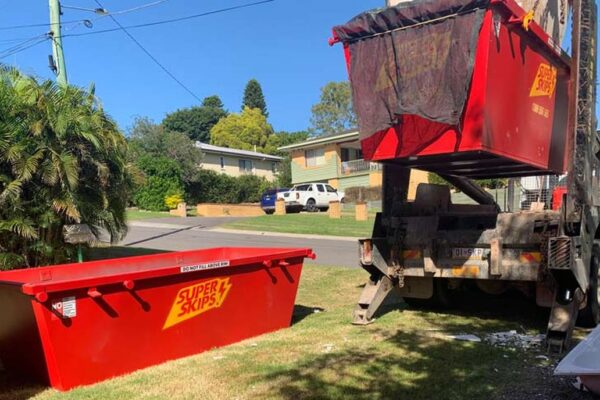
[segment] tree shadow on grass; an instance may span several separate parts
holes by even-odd
[[[358,348],[351,348],[336,352],[309,357],[299,363],[268,374],[262,378],[273,388],[272,396],[288,399],[340,399],[344,398],[363,399],[475,399],[489,397],[503,385],[498,376],[506,377],[514,374],[507,359],[503,358],[502,351],[480,344],[434,340],[411,333],[398,332],[383,342],[364,343]],[[503,370],[501,375],[494,369]]]
[[[269,396],[274,398],[293,399],[393,399],[422,400],[441,399],[445,400],[466,399],[524,400],[533,398],[559,400],[591,400],[597,398],[589,394],[575,391],[568,380],[551,376],[553,367],[540,367],[534,357],[519,351],[502,349],[483,343],[463,342],[425,335],[421,332],[394,332],[374,329],[364,336],[365,341],[353,347],[347,347],[330,353],[306,356],[301,360],[290,365],[279,366],[275,372],[267,372],[259,378],[270,386]],[[372,339],[377,337],[385,338],[381,340]]]

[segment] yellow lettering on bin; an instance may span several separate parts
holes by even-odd
[[[530,97],[536,97],[545,96],[552,97],[556,86],[557,78],[557,69],[549,64],[541,63],[538,68],[533,84],[530,91]]]
[[[221,307],[227,296],[231,286],[229,278],[218,278],[209,280],[180,289],[176,296],[168,316],[163,327],[163,330],[195,317],[212,309]]]

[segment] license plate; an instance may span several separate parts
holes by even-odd
[[[484,249],[480,248],[453,248],[452,251],[452,258],[464,259],[475,258],[479,258],[479,259],[483,258],[484,254]]]

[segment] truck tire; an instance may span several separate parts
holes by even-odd
[[[318,209],[316,205],[316,201],[312,198],[311,198],[307,200],[306,207],[306,211],[309,212],[314,212],[318,211]]]
[[[592,251],[592,255],[590,263],[590,285],[587,294],[587,303],[585,308],[580,311],[577,321],[577,325],[581,327],[590,328],[596,327],[600,322],[600,287],[599,283],[600,277],[599,273],[600,259],[600,245],[595,244]]]

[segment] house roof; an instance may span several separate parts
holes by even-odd
[[[351,142],[359,140],[359,134],[358,130],[351,130],[340,133],[334,134],[330,134],[309,139],[305,141],[281,147],[277,148],[282,151],[287,151],[306,148],[315,147],[327,144],[336,143]]]
[[[204,152],[206,153],[223,154],[232,155],[242,157],[252,158],[256,159],[276,161],[281,161],[284,159],[281,157],[252,151],[237,149],[222,147],[199,142],[196,142],[196,146]]]

